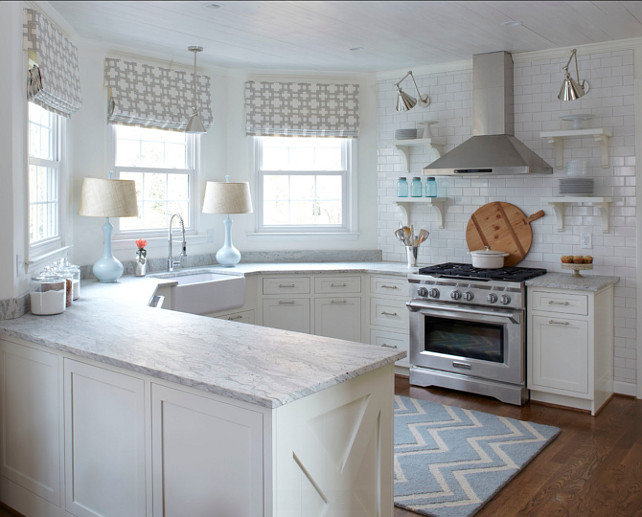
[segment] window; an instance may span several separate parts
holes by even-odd
[[[29,173],[28,177],[29,235],[29,246],[43,246],[60,238],[60,204],[59,199],[61,168],[61,132],[62,122],[60,116],[33,103],[28,102],[28,157]]]
[[[193,190],[196,184],[195,149],[195,136],[183,132],[118,125],[114,125],[114,171],[117,178],[135,180],[137,193],[139,214],[136,218],[116,218],[119,232],[163,230],[167,228],[171,215],[177,213],[181,215],[187,228],[192,226],[193,214]]]
[[[346,231],[350,225],[349,203],[352,139],[338,138],[256,137],[256,154],[258,193],[257,198],[258,231],[269,232],[309,232]]]

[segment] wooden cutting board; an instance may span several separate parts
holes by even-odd
[[[495,251],[501,251],[509,253],[504,262],[505,266],[513,266],[522,261],[530,249],[532,242],[532,235],[531,222],[544,216],[544,211],[540,210],[528,217],[516,206],[505,202],[493,202],[482,206],[474,212],[468,222],[466,230],[466,241],[470,251],[480,250],[488,246]]]

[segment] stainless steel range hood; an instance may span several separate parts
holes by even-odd
[[[514,136],[513,63],[511,54],[506,52],[473,55],[473,137],[422,169],[425,175],[469,175],[473,176],[490,175],[518,175],[530,173],[549,174],[553,172],[553,168]]]

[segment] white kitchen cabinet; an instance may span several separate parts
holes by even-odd
[[[311,333],[310,310],[310,298],[290,298],[278,297],[280,298],[265,299],[262,301],[263,325],[269,327],[306,333]]]
[[[314,324],[315,334],[318,335],[351,341],[361,342],[361,297],[343,297],[341,298],[316,298],[314,302],[314,309],[315,313]]]
[[[153,517],[210,517],[214,515],[245,517],[263,515],[264,504],[263,467],[263,414],[220,401],[152,383],[152,439]]]
[[[0,350],[1,442],[2,476],[11,482],[57,506],[61,506],[62,468],[62,396],[60,386],[60,368],[57,354],[15,344],[5,340],[0,340]],[[29,509],[31,515],[45,515],[32,505]],[[12,500],[3,500],[14,508],[18,505]]]
[[[610,286],[597,292],[533,287],[528,287],[528,334],[527,338],[528,358],[528,387],[531,391],[531,400],[588,410],[595,415],[613,393],[613,287]]]
[[[409,360],[409,316],[406,305],[409,289],[406,277],[377,275],[370,277],[369,315],[370,333],[370,343],[374,345],[392,347],[406,352],[406,357],[396,362],[397,366],[402,367],[397,373],[407,374],[407,369],[410,365]]]
[[[65,469],[66,509],[78,517],[138,517],[146,515],[145,382],[133,376],[93,366],[69,359],[64,359],[65,441]]]

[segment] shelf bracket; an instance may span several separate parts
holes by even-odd
[[[564,167],[564,140],[561,138],[549,138],[548,141],[549,143],[553,144],[554,148],[555,158],[555,167],[559,169]]]
[[[406,146],[396,145],[396,149],[401,152],[401,155],[403,159],[404,163],[404,170],[408,173],[410,169],[410,156],[409,147]]]
[[[549,205],[553,207],[554,212],[556,216],[557,224],[557,232],[564,232],[564,222],[565,202],[549,202]]]
[[[399,208],[402,214],[402,222],[408,227],[410,224],[412,205],[421,203],[423,202],[434,208],[437,214],[438,226],[440,229],[444,229],[444,208],[445,198],[423,198],[422,201],[396,201],[396,204]],[[426,200],[431,199],[430,202]]]
[[[602,202],[594,204],[600,209],[601,220],[602,232],[607,234],[609,231],[609,202]]]
[[[606,199],[599,199],[593,200],[584,198],[572,201],[568,200],[561,201],[555,200],[553,201],[549,200],[548,204],[553,207],[556,216],[557,224],[557,231],[562,232],[564,231],[564,217],[566,205],[573,203],[574,204],[587,204],[599,208],[601,219],[601,228],[603,233],[609,233],[609,216],[610,198]]]

